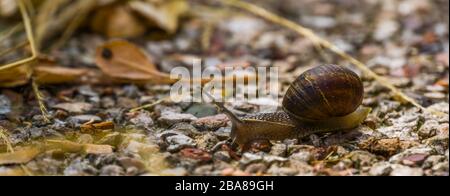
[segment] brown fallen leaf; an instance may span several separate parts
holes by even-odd
[[[0,176],[26,176],[26,174],[22,168],[18,167],[13,167],[15,168],[0,168]]]
[[[84,132],[92,132],[104,130],[111,130],[115,128],[115,126],[113,122],[109,121],[106,122],[96,123],[93,124],[89,122],[85,124],[81,125],[81,131]]]
[[[95,15],[91,23],[91,27],[94,31],[102,34],[108,37],[113,38],[131,38],[140,36],[144,34],[146,30],[146,26],[132,11],[128,6],[124,5],[119,5],[115,4],[117,5],[107,6],[102,8],[96,11]]]
[[[23,85],[28,83],[30,76],[31,78],[32,71],[31,67],[27,64],[26,65],[22,65],[17,67],[0,71],[0,87],[13,87]]]
[[[157,70],[155,65],[152,63],[152,59],[143,51],[135,45],[124,40],[113,40],[97,48],[96,55],[96,62],[98,67],[107,75],[115,79],[126,81],[131,81],[141,83],[146,83],[150,82],[155,83],[166,83],[170,84],[175,81],[170,80],[170,75],[162,73]]]
[[[173,84],[179,81],[183,81],[187,82],[198,81],[203,84],[210,82],[212,78],[204,79],[200,78],[190,79],[172,79],[170,75],[157,70],[156,66],[152,62],[152,60],[146,52],[130,42],[123,40],[112,40],[98,47],[96,53],[96,64],[105,74],[118,81],[125,82],[159,84]],[[256,78],[256,74],[245,74],[239,75],[235,76],[228,76],[223,78],[223,81],[233,81],[241,77],[246,81],[250,78]]]
[[[20,164],[24,164],[29,162],[42,152],[39,148],[33,147],[28,147],[30,148],[26,148],[13,152],[0,154],[0,165]]]
[[[46,150],[53,150],[58,149],[68,153],[76,153],[95,154],[109,154],[113,152],[113,147],[109,145],[105,145],[85,144],[81,144],[65,140],[47,140]]]
[[[158,3],[153,3],[142,1],[131,1],[129,4],[132,9],[147,19],[150,23],[154,24],[160,28],[171,34],[176,32],[179,25],[179,20],[180,16],[187,12],[189,8],[188,3],[184,0],[168,0]]]
[[[36,82],[40,84],[55,84],[70,83],[77,82],[81,81],[81,78],[85,76],[89,70],[85,69],[81,69],[67,68],[59,66],[45,65],[39,65],[35,67],[34,68],[34,72],[33,74]]]

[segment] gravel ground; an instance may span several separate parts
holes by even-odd
[[[43,152],[32,160],[22,165],[35,175],[263,175],[283,176],[288,175],[349,175],[394,176],[413,175],[422,176],[449,176],[449,101],[449,76],[448,1],[401,0],[397,1],[369,0],[354,1],[346,0],[320,1],[305,1],[285,0],[282,4],[275,1],[254,1],[283,16],[308,27],[367,64],[375,72],[388,78],[394,85],[426,107],[447,113],[443,116],[437,116],[400,102],[391,93],[376,82],[363,75],[365,90],[364,104],[374,110],[360,127],[350,131],[311,136],[307,138],[272,141],[264,146],[254,147],[246,153],[219,143],[228,140],[231,124],[226,116],[220,113],[213,105],[185,103],[177,104],[166,101],[144,111],[130,112],[130,109],[157,101],[169,95],[170,85],[61,85],[41,87],[52,121],[48,123],[44,122],[30,86],[0,89],[0,122],[16,149],[42,144],[44,139],[67,140],[81,144],[111,145],[115,151],[108,153],[70,153],[64,150],[51,150]],[[330,52],[316,48],[312,42],[290,31],[249,14],[241,12],[215,21],[210,46],[205,50],[200,46],[204,28],[195,17],[185,20],[180,31],[169,40],[153,41],[139,39],[134,42],[147,50],[162,71],[169,71],[175,66],[189,66],[185,60],[194,57],[202,58],[206,65],[213,66],[235,62],[244,62],[252,66],[267,65],[279,66],[282,75],[281,79],[283,90],[299,74],[315,65],[329,63],[352,66]],[[94,48],[106,39],[90,32],[81,32],[70,40],[66,49],[55,56],[62,65],[73,67],[94,67]],[[235,103],[226,105],[241,114],[263,112],[265,108],[257,104],[243,103]],[[18,164],[0,164],[0,174],[23,174]],[[6,144],[0,140],[0,152],[6,152]],[[358,69],[352,68],[357,73],[362,74]]]

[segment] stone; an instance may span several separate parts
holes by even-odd
[[[81,158],[77,158],[71,162],[69,166],[64,169],[63,174],[66,176],[88,176],[97,175],[98,171],[98,170],[91,165],[89,163],[87,160],[82,160]]]
[[[263,156],[258,154],[246,153],[244,153],[241,158],[240,163],[243,165],[248,165],[252,163],[262,162],[261,161],[263,160]]]
[[[421,146],[417,146],[406,150],[393,156],[389,159],[389,162],[394,164],[398,164],[402,163],[404,159],[413,155],[419,154],[421,155],[428,156],[434,154],[434,150],[428,147]]]
[[[160,150],[158,146],[154,144],[147,144],[141,143],[133,140],[129,142],[129,143],[123,151],[132,153],[136,154],[140,153],[139,154],[143,153],[143,154],[147,153],[149,154],[159,152],[159,150]]]
[[[369,173],[369,175],[374,176],[388,176],[392,170],[392,169],[391,165],[387,162],[378,162],[380,163],[376,163],[370,168]]]
[[[423,176],[424,174],[423,170],[420,168],[413,168],[411,167],[398,164],[393,164],[392,166],[392,170],[390,174],[390,176]]]
[[[160,118],[158,120],[159,123],[164,126],[169,127],[175,124],[183,122],[191,122],[198,119],[198,118],[191,114],[184,114],[168,111],[162,113]]]
[[[433,148],[436,152],[440,154],[444,154],[445,152],[449,147],[449,135],[438,135],[424,141],[424,143],[428,145]]]
[[[85,96],[94,97],[99,97],[99,94],[93,90],[91,86],[87,85],[83,85],[78,88],[78,93]]]
[[[406,157],[402,160],[402,164],[412,166],[421,166],[422,164],[428,156],[427,154],[413,154]]]
[[[420,139],[427,139],[436,135],[439,129],[439,122],[438,122],[435,120],[429,120],[425,122],[418,131],[418,136],[419,134]]]
[[[430,156],[426,159],[422,165],[422,168],[427,169],[432,167],[437,164],[441,162],[444,162],[446,158],[445,156],[439,155],[433,155],[431,156]]]
[[[288,145],[284,144],[277,143],[273,145],[271,149],[270,154],[275,156],[286,157],[287,153],[287,146]]]
[[[213,156],[213,160],[219,160],[227,163],[231,162],[232,159],[231,158],[228,152],[226,151],[218,151],[216,152],[215,152]]]
[[[125,172],[123,168],[116,165],[107,165],[109,166],[104,166],[100,171],[100,176],[123,176]]]
[[[272,174],[270,175],[281,176],[293,176],[298,174],[298,171],[295,169],[287,167],[280,167],[276,165],[273,165],[268,169],[267,173]]]
[[[0,95],[0,115],[4,115],[10,113],[11,111],[11,102],[8,97],[4,96],[5,95]]]
[[[246,167],[245,171],[246,173],[255,174],[260,174],[264,173],[267,169],[267,166],[265,164],[261,163],[254,163],[256,164],[251,164]]]
[[[92,122],[94,123],[103,121],[102,120],[100,117],[93,115],[78,115],[76,116],[72,116],[67,119],[67,122],[70,123],[74,125],[78,125],[93,121]]]
[[[374,35],[375,40],[379,41],[383,41],[388,39],[394,35],[398,30],[399,29],[399,25],[397,21],[393,20],[381,20],[379,24],[378,24],[376,28],[373,37]]]
[[[125,97],[119,97],[117,100],[116,107],[117,107],[125,109],[130,109],[138,107],[139,105],[135,99],[133,99]]]
[[[119,158],[118,160],[121,166],[124,167],[127,171],[130,168],[135,168],[138,172],[142,172],[146,170],[146,168],[145,164],[141,161],[137,159],[126,157],[121,157],[123,158]]]
[[[231,33],[232,37],[231,42],[236,43],[244,44],[249,43],[257,37],[263,29],[267,26],[265,22],[259,19],[252,17],[250,17],[236,16],[227,21],[222,24],[221,23],[221,28]]]
[[[169,169],[163,170],[161,173],[162,176],[186,176],[188,173],[186,169],[181,167],[177,167],[179,168]]]
[[[175,135],[167,137],[166,140],[169,145],[167,149],[170,152],[176,152],[184,148],[196,147],[196,144],[193,139],[187,136],[180,134],[179,135]]]
[[[154,122],[152,118],[149,113],[145,111],[142,111],[140,112],[129,120],[130,122],[131,123],[136,126],[137,129],[143,129],[147,131],[151,131],[151,128],[154,124]]]
[[[215,131],[222,127],[226,127],[229,121],[229,120],[227,116],[223,114],[218,114],[220,115],[206,117],[198,119],[192,122],[191,124],[195,127],[201,131]]]
[[[221,140],[225,140],[229,138],[230,137],[231,129],[230,127],[224,127],[220,128],[215,132],[213,133]]]
[[[92,104],[81,102],[77,102],[73,103],[62,103],[52,106],[52,108],[56,109],[60,109],[66,111],[70,113],[77,114],[83,114],[92,110],[93,106]]]
[[[192,138],[202,134],[202,133],[197,130],[194,126],[189,123],[188,123],[182,122],[184,123],[179,123],[172,126],[171,129],[172,130],[178,132],[179,132]]]
[[[314,170],[313,166],[312,166],[305,162],[299,161],[291,161],[290,164],[291,168],[295,169],[299,173],[295,175],[304,176],[313,176],[314,174]]]
[[[417,112],[415,108],[414,109],[408,110],[403,112],[399,114],[399,117],[391,117],[387,116],[386,119],[387,123],[391,125],[392,126],[390,126],[381,127],[377,130],[387,136],[389,138],[398,138],[401,140],[409,140],[418,138],[417,131],[418,127],[422,124],[423,118],[421,117],[419,112]]]
[[[193,104],[191,107],[190,106],[186,112],[186,113],[191,114],[197,117],[198,118],[203,118],[213,116],[217,114],[217,109],[214,105],[198,104]]]
[[[437,176],[449,176],[449,162],[447,161],[443,162],[437,164],[432,167],[433,174]]]
[[[282,157],[270,155],[266,155],[264,156],[263,157],[263,161],[269,165],[273,164],[274,163],[280,163],[285,162],[289,159]]]
[[[301,151],[296,153],[295,153],[290,156],[289,159],[289,160],[294,161],[299,161],[307,163],[313,160],[313,156],[312,156],[311,152],[307,151]]]
[[[446,98],[446,94],[439,92],[428,92],[430,93],[425,93],[424,96],[431,99],[440,100],[444,100]]]
[[[114,107],[116,103],[114,99],[110,97],[103,97],[101,100],[101,106],[104,108],[110,108]]]
[[[202,135],[196,138],[196,141],[198,148],[202,149],[211,150],[216,144],[220,142],[216,135],[215,135],[212,133],[208,132],[208,133]]]
[[[314,27],[320,29],[329,29],[334,27],[338,24],[337,23],[336,19],[332,17],[322,16],[307,16],[309,17],[305,17],[302,19],[303,23]]]
[[[354,168],[359,168],[373,165],[373,163],[377,161],[376,156],[366,151],[361,151],[357,150],[352,152],[348,155],[353,163]]]

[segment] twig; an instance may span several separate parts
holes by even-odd
[[[24,41],[15,46],[11,48],[9,48],[5,50],[0,52],[0,57],[1,57],[10,53],[16,50],[17,49],[21,48],[27,45],[28,45],[28,41]]]
[[[37,13],[36,20],[36,44],[38,48],[42,48],[42,43],[45,38],[46,35],[49,34],[49,30],[51,31],[50,27],[54,20],[58,20],[61,18],[54,17],[54,13],[56,13],[59,7],[63,5],[68,1],[66,0],[59,0],[55,1],[45,1],[39,8],[38,15]]]
[[[169,98],[163,98],[165,99],[161,99],[153,103],[149,104],[139,107],[135,108],[129,111],[131,112],[134,113],[132,112],[136,112],[142,110],[143,110],[154,107],[155,106],[163,102]]]
[[[4,141],[7,147],[7,152],[11,152],[11,153],[15,152],[15,151],[11,143],[11,142],[6,133],[6,130],[2,127],[0,125],[0,139]],[[32,172],[30,172],[28,168],[23,164],[20,165],[20,166],[22,170],[23,170],[25,174],[29,176],[33,176]]]
[[[87,14],[84,10],[83,12],[76,16],[74,20],[69,24],[67,28],[64,32],[60,39],[51,47],[53,51],[61,47],[73,34],[79,26],[80,26],[87,16],[88,12]]]
[[[211,39],[214,29],[214,25],[215,21],[213,22],[211,22],[207,21],[204,27],[201,38],[201,42],[203,50],[206,51],[210,48]]]
[[[34,37],[31,25],[31,21],[26,9],[26,7],[24,3],[24,0],[19,0],[20,11],[22,16],[27,36],[27,38],[29,42],[32,56],[27,58],[11,63],[4,66],[0,66],[0,71],[2,71],[8,69],[25,64],[35,60],[38,56],[36,48],[35,43]]]
[[[32,86],[35,97],[38,102],[39,107],[45,122],[48,123],[50,122],[49,117],[48,111],[46,107],[44,102],[44,98],[42,94],[39,90],[39,87],[37,83],[33,78],[32,80]]]
[[[24,1],[24,2],[28,12],[31,16],[34,16],[36,12],[35,8],[33,4],[32,0],[28,0]]]
[[[14,25],[13,27],[7,30],[0,32],[0,42],[2,42],[17,32],[22,30],[23,26],[20,22],[19,24]]]
[[[2,127],[0,125],[0,139],[2,139],[5,143],[7,148],[7,152],[14,152],[14,149],[11,143],[11,142],[8,137],[6,133],[6,130]]]
[[[388,79],[378,75],[369,69],[365,64],[351,56],[330,42],[322,38],[317,35],[311,30],[291,21],[280,16],[274,14],[265,9],[252,4],[237,0],[222,0],[223,3],[228,5],[242,9],[259,16],[267,20],[287,28],[293,30],[299,34],[306,37],[316,44],[318,44],[330,50],[344,59],[355,65],[358,68],[365,74],[370,77],[371,77],[385,87],[392,91],[396,97],[400,98],[404,101],[410,103],[423,111],[428,111],[434,114],[439,115],[447,115],[441,112],[425,108],[413,99],[402,92],[389,82]]]
[[[65,29],[69,23],[73,21],[74,18],[83,12],[89,13],[94,9],[97,4],[97,1],[89,0],[80,0],[76,1],[62,0],[56,1],[46,1],[45,4],[40,7],[39,14],[37,22],[36,42],[39,47],[37,48],[42,48],[42,43],[48,38],[53,36]],[[58,12],[58,11],[68,2],[71,4],[66,7],[71,7]]]

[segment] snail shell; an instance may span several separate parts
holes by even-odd
[[[364,90],[362,82],[358,75],[352,71],[344,67],[336,65],[323,65],[307,71],[298,77],[292,84],[286,93],[282,104],[284,111],[296,119],[318,121],[336,117],[343,117],[353,112],[361,105],[363,100]]]
[[[291,85],[284,97],[283,104],[283,111],[271,113],[262,113],[245,116],[241,118],[238,117],[225,107],[223,103],[213,102],[232,120],[232,130],[230,135],[234,142],[245,148],[253,141],[262,140],[282,140],[288,138],[301,138],[312,134],[351,129],[359,126],[365,119],[372,109],[361,106],[363,99],[364,91],[362,82],[357,74],[346,68],[336,65],[324,65],[312,69],[299,76]],[[214,100],[213,96],[206,94],[209,96]]]

